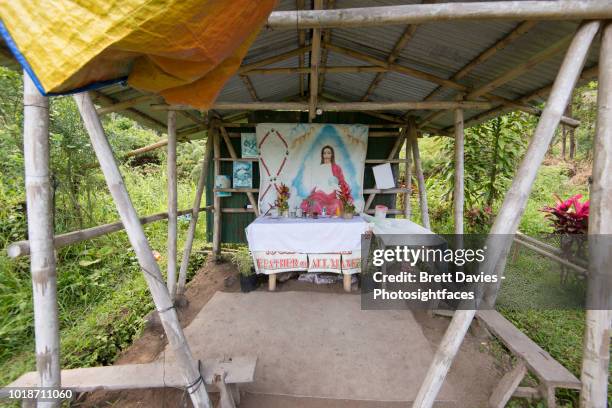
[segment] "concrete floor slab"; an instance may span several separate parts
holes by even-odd
[[[221,358],[234,355],[256,355],[258,359],[254,382],[241,388],[251,393],[349,400],[391,401],[413,401],[433,356],[432,350],[419,325],[409,311],[390,311],[386,310],[364,311],[360,309],[360,296],[353,294],[336,294],[309,292],[281,292],[273,293],[256,291],[247,294],[217,292],[185,330],[186,335],[194,355],[209,358]],[[438,397],[438,401],[453,401],[453,389],[446,383]],[[163,355],[167,362],[173,360],[172,352],[168,347]]]

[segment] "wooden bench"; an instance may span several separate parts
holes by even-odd
[[[581,389],[581,382],[574,375],[505,318],[498,312],[494,310],[482,310],[477,312],[477,317],[481,323],[507,347],[520,360],[516,367],[504,376],[492,394],[489,403],[492,408],[504,407],[511,396],[524,397],[534,397],[540,395],[546,399],[548,408],[556,407],[555,388]],[[540,379],[540,390],[518,386],[528,370]]]
[[[76,392],[90,392],[100,390],[116,391],[121,390],[172,387],[185,388],[185,382],[177,364],[173,363],[154,362],[147,364],[132,364],[86,368],[69,369],[61,371],[61,377],[62,387],[71,389]],[[221,399],[226,401],[221,407],[232,407],[231,401],[237,405],[240,400],[238,384],[253,382],[256,363],[256,357],[235,357],[221,360],[217,359],[210,359],[202,361],[202,376],[206,385],[209,390],[221,392]],[[37,372],[27,372],[7,387],[37,387],[39,378]],[[6,388],[0,391],[0,399],[9,397]]]

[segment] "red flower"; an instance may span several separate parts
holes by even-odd
[[[589,207],[590,204],[589,199],[581,203],[582,194],[575,195],[566,200],[563,200],[555,194],[554,196],[557,202],[556,207],[546,207],[541,210],[549,214],[545,215],[550,219],[556,233],[565,234],[586,234],[588,229]]]

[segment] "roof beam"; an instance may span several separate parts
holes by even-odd
[[[461,91],[466,91],[469,89],[464,85],[462,85],[444,78],[395,63],[391,63],[358,51],[331,44],[325,46],[332,51],[365,61],[377,66],[389,69],[389,70],[401,73],[430,82],[436,83],[442,86],[449,87]]]
[[[253,69],[279,62],[283,61],[290,58],[301,55],[311,50],[311,46],[305,46],[280,54],[276,55],[245,65],[241,66],[238,70],[237,74],[244,74],[248,72]]]
[[[316,115],[318,88],[319,67],[321,55],[321,28],[313,28],[312,33],[310,63],[311,70],[310,74],[309,107],[309,122],[312,122]],[[322,0],[314,0],[314,9],[322,9]]]
[[[166,124],[159,121],[134,108],[128,108],[121,114],[132,119],[149,127],[162,132],[166,132],[167,128]],[[99,91],[90,91],[93,97],[95,102],[105,106],[108,105],[113,105],[120,102],[111,97],[106,95]]]
[[[526,61],[509,70],[492,81],[474,90],[472,90],[467,94],[466,99],[475,99],[481,96],[493,101],[499,102],[504,106],[520,110],[538,116],[541,114],[541,110],[526,104],[516,102],[496,95],[490,94],[491,91],[527,72],[536,65],[556,55],[567,47],[572,38],[572,34],[563,38],[549,47],[537,53]],[[428,124],[437,119],[445,114],[444,112],[436,112],[427,116],[420,122],[419,126]],[[562,115],[561,122],[574,128],[580,123],[574,119]]]
[[[416,31],[417,27],[416,25],[408,25],[405,30],[396,43],[387,58],[387,63],[392,63],[396,61],[399,56],[400,52],[404,49],[406,45],[413,36]],[[385,74],[381,72],[377,73],[361,100],[363,102],[367,101],[375,89],[382,80]]]
[[[248,76],[242,75],[240,77],[242,81],[247,89],[253,100],[254,101],[260,101],[260,99],[257,94],[253,85],[252,82]]]
[[[297,29],[298,33],[298,47],[302,49],[305,45],[305,30]],[[299,76],[299,95],[303,97],[305,93],[304,84],[305,76],[301,74]],[[296,10],[300,10],[304,9],[305,5],[305,0],[296,0]],[[301,53],[298,57],[299,64],[299,68],[303,68],[305,61],[304,57],[304,53]]]
[[[403,25],[445,21],[504,20],[566,20],[570,17],[577,20],[608,19],[612,18],[612,4],[604,1],[489,1],[491,2],[423,4],[358,8],[349,8],[338,10],[277,11],[270,14],[267,24],[268,29],[295,29],[361,27],[379,26],[392,24]]]
[[[337,66],[329,67],[319,66],[319,73],[350,73],[373,72],[389,72],[388,68],[377,66]],[[263,75],[286,74],[302,74],[311,72],[309,67],[282,67],[280,68],[262,68],[250,70],[246,75]]]
[[[513,108],[507,105],[502,105],[477,115],[464,122],[466,127],[476,125],[485,121],[492,117],[497,116],[513,109]],[[526,96],[519,98],[513,102],[517,104],[526,104],[535,99],[545,98],[550,92],[552,88],[552,83],[537,90]],[[598,67],[596,66],[586,69],[584,69],[580,77],[581,81],[597,78],[598,74]],[[447,130],[452,128],[452,126],[445,129]]]
[[[479,65],[485,62],[523,35],[531,30],[537,23],[536,21],[524,21],[503,38],[481,53],[453,75],[450,79],[454,81],[458,81],[467,75]],[[427,96],[424,100],[431,100],[440,93],[442,87],[438,87]]]
[[[136,97],[119,102],[99,108],[96,110],[99,116],[109,113],[121,111],[135,106],[147,102],[155,101],[161,98],[157,95],[141,95]]]
[[[320,69],[327,65],[328,52],[327,48],[323,47],[322,49],[321,62],[319,70],[320,76],[319,80],[318,89],[319,94],[322,92],[324,84],[325,78],[325,72]],[[323,40],[322,38],[323,45],[331,43],[331,33],[332,35],[331,29],[326,29],[323,33]],[[327,0],[326,9],[333,9],[335,6],[335,0]]]
[[[537,65],[555,56],[567,48],[573,37],[573,33],[563,38],[559,41],[537,53],[526,61],[509,70],[492,81],[468,93],[467,99],[473,99],[484,95],[496,89],[528,71]]]
[[[491,107],[491,103],[483,101],[404,101],[400,102],[320,102],[314,107],[327,111],[369,111],[392,110],[421,110],[438,109],[442,110],[451,109],[487,109]],[[213,104],[212,109],[217,110],[243,110],[247,111],[268,110],[310,111],[312,107],[310,100],[310,102],[217,102]],[[179,105],[171,105],[160,104],[156,105],[151,105],[151,109],[156,110],[191,110],[191,106]]]

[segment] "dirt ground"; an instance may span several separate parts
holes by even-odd
[[[508,357],[500,353],[483,330],[473,327],[463,343],[459,353],[452,366],[447,379],[452,384],[457,396],[457,404],[439,404],[438,407],[467,407],[471,408],[486,407],[490,394],[508,367]],[[177,309],[182,327],[186,327],[217,291],[236,292],[240,290],[236,269],[230,262],[218,263],[208,261],[198,272],[187,286],[185,297],[188,305]],[[87,408],[92,407],[192,407],[191,402],[183,390],[168,388],[114,392],[100,391],[81,395],[72,406]],[[279,407],[316,408],[392,408],[404,406],[406,403],[362,401],[348,401],[243,393],[240,406],[244,408],[274,408]],[[140,338],[121,354],[115,364],[129,364],[148,363],[154,361],[163,350],[167,344],[163,329],[156,318],[152,316]],[[435,350],[449,322],[449,318],[438,316],[431,317],[425,312],[413,312],[433,350]],[[278,291],[315,291],[336,293],[342,292],[342,284],[328,285],[316,285],[295,280],[277,284]],[[215,405],[219,395],[212,392],[211,397]],[[268,290],[263,284],[258,290]]]

